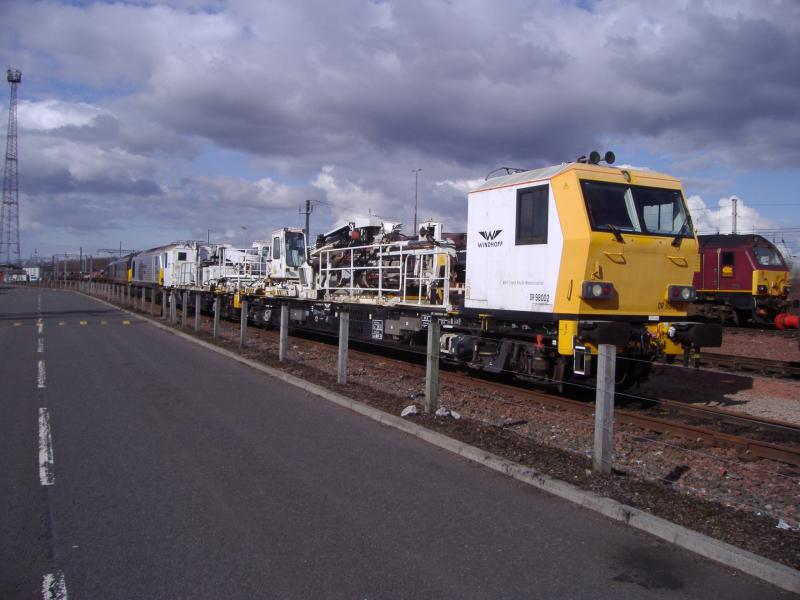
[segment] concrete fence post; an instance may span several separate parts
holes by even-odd
[[[160,318],[164,320],[168,319],[168,294],[166,289],[162,288],[161,293],[161,309]]]
[[[338,353],[337,376],[337,383],[343,385],[347,383],[348,344],[349,342],[349,312],[343,311],[339,313],[339,342]]]
[[[604,473],[610,473],[613,466],[613,441],[615,378],[616,354],[616,346],[609,344],[599,344],[598,357],[594,442],[593,461],[593,470]]]
[[[153,286],[150,290],[151,316],[155,316],[157,303],[156,300],[158,292],[158,288]]]
[[[182,327],[185,328],[188,326],[188,303],[189,293],[185,289],[182,293]]]
[[[200,323],[201,299],[201,293],[196,291],[195,295],[194,314],[194,329],[195,333],[199,333]]]
[[[141,311],[143,312],[145,311],[146,295],[146,288],[142,287],[141,292]]]
[[[221,295],[216,294],[214,298],[213,309],[213,326],[212,335],[215,339],[217,337],[219,329],[220,316],[221,310]]]
[[[240,300],[240,336],[239,345],[241,349],[245,346],[247,326],[248,324],[248,302],[245,298],[244,300]]]
[[[287,359],[288,336],[289,322],[289,309],[287,304],[281,304],[280,322],[279,343],[279,361],[282,362]]]
[[[439,375],[440,333],[440,322],[432,315],[428,328],[426,371],[425,398],[425,409],[427,413],[434,413],[438,407]]]
[[[173,324],[177,323],[177,303],[176,305],[177,296],[174,289],[170,291],[169,300],[169,323]]]

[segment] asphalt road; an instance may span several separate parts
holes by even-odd
[[[86,297],[67,291],[0,288],[0,595],[2,599],[57,597],[65,591],[71,599],[330,598],[366,599],[381,598],[669,598],[740,599],[790,597],[772,587],[487,470],[219,356]]]

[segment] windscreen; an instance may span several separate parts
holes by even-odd
[[[285,235],[286,245],[286,265],[289,267],[298,267],[305,263],[305,247],[304,236],[302,233],[286,231]]]
[[[656,235],[693,235],[688,216],[680,191],[668,189],[583,180],[581,184],[585,201],[593,230],[609,231],[616,230],[627,232]]]
[[[780,254],[776,249],[762,246],[755,246],[753,249],[757,262],[760,266],[779,267],[786,267]]]

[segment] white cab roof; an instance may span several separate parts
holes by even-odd
[[[549,179],[565,169],[571,163],[563,163],[563,164],[501,176],[491,178],[470,191],[470,193],[511,186]]]

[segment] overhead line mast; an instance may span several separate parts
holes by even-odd
[[[17,150],[17,87],[21,82],[22,72],[16,69],[7,69],[7,79],[10,85],[10,98],[5,165],[3,187],[2,208],[0,212],[0,264],[20,267],[19,218],[19,209],[18,196],[19,192]]]

